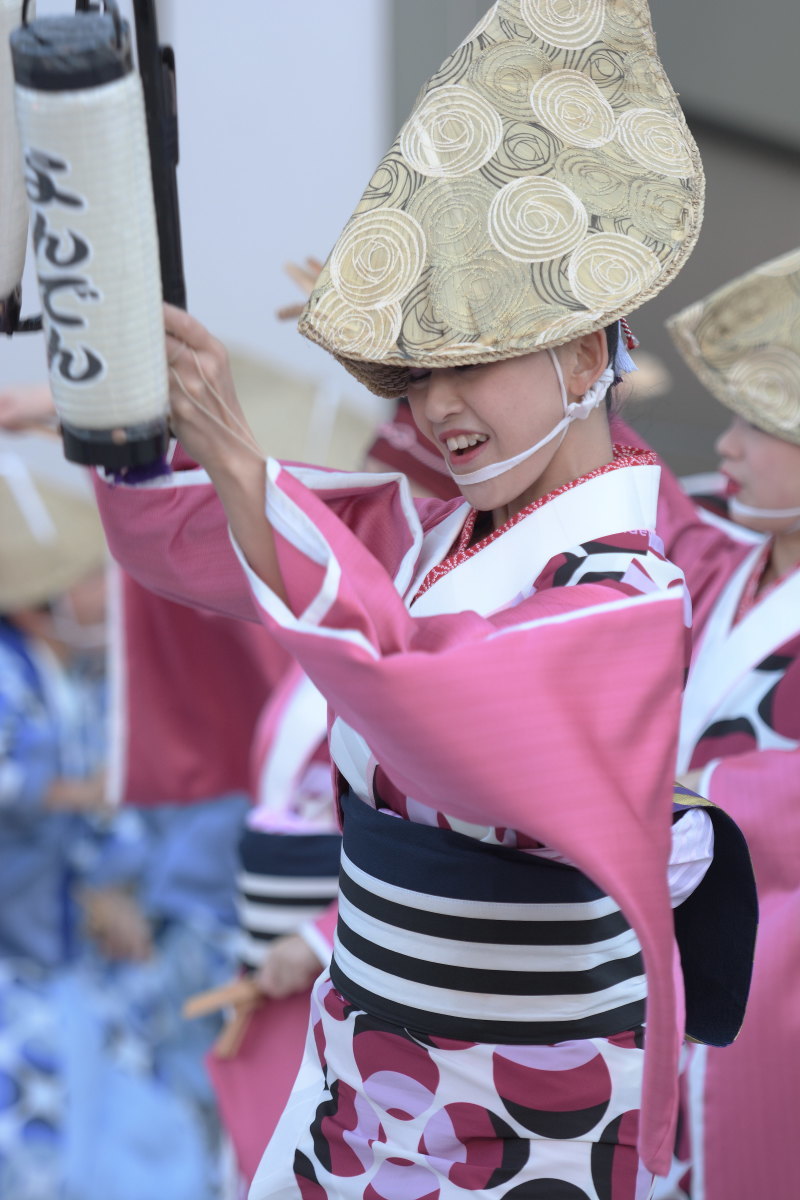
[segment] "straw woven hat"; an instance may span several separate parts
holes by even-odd
[[[375,434],[376,427],[386,414],[386,408],[377,400],[374,413],[358,411],[342,394],[321,387],[318,383],[241,349],[231,349],[229,357],[238,396],[255,438],[264,453],[287,461],[306,462],[348,470],[359,470]]]
[[[379,167],[326,264],[300,321],[299,330],[338,358],[374,393],[394,398],[406,392],[409,367],[439,367],[493,361],[556,346],[607,325],[657,294],[681,268],[697,239],[702,218],[704,187],[702,165],[675,95],[659,61],[646,0],[586,0],[568,5],[555,0],[499,0],[423,89],[411,115]]]
[[[0,614],[38,606],[53,600],[105,563],[107,555],[105,539],[91,492],[39,473],[28,457],[16,453],[4,442],[0,447]],[[42,439],[49,446],[53,439]],[[37,440],[28,438],[27,445]]]
[[[756,268],[672,317],[666,324],[680,353],[704,385],[723,404],[769,434],[800,445],[800,248]]]

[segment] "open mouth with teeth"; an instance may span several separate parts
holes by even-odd
[[[470,435],[461,435],[450,437],[446,439],[446,445],[451,454],[457,457],[462,457],[470,451],[483,444],[488,440],[488,435],[478,434],[472,434]]]

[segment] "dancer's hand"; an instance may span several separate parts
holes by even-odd
[[[200,322],[184,311],[170,305],[164,305],[166,348],[169,371],[169,393],[172,427],[186,451],[212,474],[217,469],[234,471],[243,459],[262,459],[257,443],[249,427],[236,394],[226,348]]]
[[[57,424],[57,416],[49,386],[45,384],[30,385],[18,384],[0,388],[0,429],[18,432],[44,428],[53,430]]]
[[[85,889],[79,897],[84,913],[87,934],[105,956],[113,961],[145,961],[151,956],[153,948],[151,930],[147,920],[133,897],[118,887],[98,889]]]
[[[277,939],[271,944],[266,958],[256,976],[256,983],[262,993],[273,999],[280,999],[309,989],[322,969],[320,961],[303,938],[296,934]]]
[[[100,771],[86,778],[59,777],[52,781],[43,799],[43,806],[47,811],[95,816],[103,816],[109,814],[112,810],[106,798],[106,778],[104,772]]]
[[[271,528],[265,514],[266,466],[264,457],[248,424],[236,394],[226,348],[203,325],[189,314],[170,305],[164,305],[166,347],[170,376],[171,425],[188,454],[208,471],[221,501],[234,536],[245,558],[256,574],[285,602],[287,598]]]
[[[311,255],[305,259],[305,264],[298,264],[290,262],[284,265],[284,271],[288,276],[298,287],[306,298],[311,295],[323,266],[322,262]],[[276,315],[281,321],[295,320],[299,317],[305,306],[305,301],[284,306],[277,310]]]

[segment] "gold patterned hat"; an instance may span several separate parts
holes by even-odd
[[[740,277],[671,318],[666,324],[682,357],[706,387],[720,402],[763,430],[781,439],[800,444],[800,248],[773,260]]]
[[[698,237],[703,211],[704,180],[700,158],[658,56],[646,0],[499,0],[423,89],[413,112],[377,170],[324,268],[299,324],[300,331],[329,351],[374,393],[393,398],[406,392],[409,369],[490,362],[553,347],[606,326],[657,294],[681,268]]]

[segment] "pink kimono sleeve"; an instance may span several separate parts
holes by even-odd
[[[195,465],[178,446],[170,473],[136,485],[110,482],[96,473],[94,480],[96,499],[111,554],[140,585],[166,599],[217,614],[257,622],[260,616],[232,545],[225,512],[207,473]],[[357,476],[325,472],[345,485],[329,495],[328,504],[367,541],[373,540],[375,520],[383,521],[383,515],[397,504],[395,481],[385,484],[383,502],[375,505],[373,488],[367,501],[360,489],[349,481]],[[382,554],[388,562],[409,549],[401,522],[383,522]],[[428,499],[415,502],[422,529],[461,502]]]
[[[800,749],[784,750],[756,750],[712,761],[704,769],[700,785],[709,799],[730,814],[741,828],[747,839],[760,892],[769,893],[782,890],[794,890],[797,886],[797,864],[800,859]]]
[[[147,590],[121,571],[113,592],[111,629],[115,684],[112,693],[112,712],[116,736],[112,739],[110,773],[117,800],[141,806],[201,801],[233,791],[250,792],[249,754],[256,725],[267,697],[285,674],[290,661],[286,652],[260,625],[187,609]]]
[[[135,486],[111,483],[96,474],[94,479],[96,499],[111,554],[140,585],[167,599],[219,614],[257,622],[259,618],[230,540],[226,516],[208,475],[179,454],[172,473]]]

